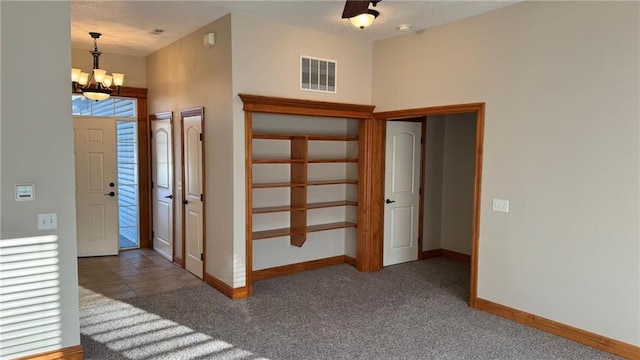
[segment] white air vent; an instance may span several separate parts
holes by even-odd
[[[301,90],[310,91],[332,93],[336,93],[337,85],[337,65],[336,61],[305,56],[301,56],[300,68],[301,80]]]

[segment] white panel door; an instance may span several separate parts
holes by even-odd
[[[173,177],[172,132],[171,121],[168,117],[167,119],[151,120],[151,126],[152,136],[151,140],[152,160],[152,177],[153,187],[152,191],[153,213],[153,246],[154,250],[167,259],[173,262],[173,246],[174,210]]]
[[[401,263],[418,259],[418,233],[419,219],[421,148],[420,142],[421,136],[421,122],[388,121],[386,131],[385,203],[384,216],[384,238],[383,261],[384,266]]]
[[[76,175],[77,248],[78,256],[92,256],[117,255],[119,250],[118,233],[117,159],[116,154],[116,123],[115,118],[104,118],[74,117],[74,144]]]
[[[202,115],[185,117],[183,120],[184,174],[184,220],[185,242],[185,268],[200,278],[203,278],[203,225],[204,221],[203,216],[203,163],[202,152],[203,148],[201,138],[202,130]]]

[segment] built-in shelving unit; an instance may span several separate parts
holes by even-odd
[[[345,184],[350,185],[357,185],[357,179],[348,177],[316,180],[308,179],[308,167],[314,164],[353,164],[357,167],[357,149],[350,154],[345,152],[342,157],[335,157],[331,151],[327,154],[321,152],[309,154],[309,142],[328,142],[330,147],[332,142],[350,142],[357,143],[358,136],[334,135],[269,133],[252,133],[252,140],[283,141],[287,142],[288,155],[277,154],[278,156],[269,157],[253,151],[251,164],[284,164],[289,166],[289,182],[261,182],[259,172],[253,172],[252,189],[265,189],[286,187],[290,188],[290,203],[274,206],[252,207],[252,215],[280,212],[290,212],[290,227],[278,228],[266,230],[252,231],[252,240],[258,240],[286,236],[290,236],[291,245],[302,247],[307,238],[307,233],[343,228],[353,228],[357,226],[355,222],[346,221],[326,223],[309,226],[307,224],[308,210],[335,207],[353,206],[357,208],[357,201],[346,199],[335,201],[313,202],[307,202],[307,187],[314,186],[325,186]],[[274,148],[283,148],[282,144],[274,144]]]
[[[366,230],[361,233],[359,222],[370,223],[369,218],[375,214],[361,210],[370,206],[372,180],[367,175],[362,183],[360,177],[376,158],[370,139],[373,127],[373,106],[341,103],[314,101],[240,94],[245,114],[246,180],[246,278],[247,294],[252,295],[252,277],[263,278],[347,262],[363,270],[370,268],[370,261],[356,262],[363,255],[368,256],[373,250],[367,247],[372,233]]]

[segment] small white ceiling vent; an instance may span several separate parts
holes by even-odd
[[[337,62],[333,60],[322,59],[301,55],[300,72],[301,76],[300,89],[305,91],[309,91],[329,93],[337,93]]]

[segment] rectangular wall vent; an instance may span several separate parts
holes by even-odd
[[[336,93],[337,85],[337,61],[311,57],[302,55],[300,64],[301,84],[301,90],[310,91],[330,93]]]

